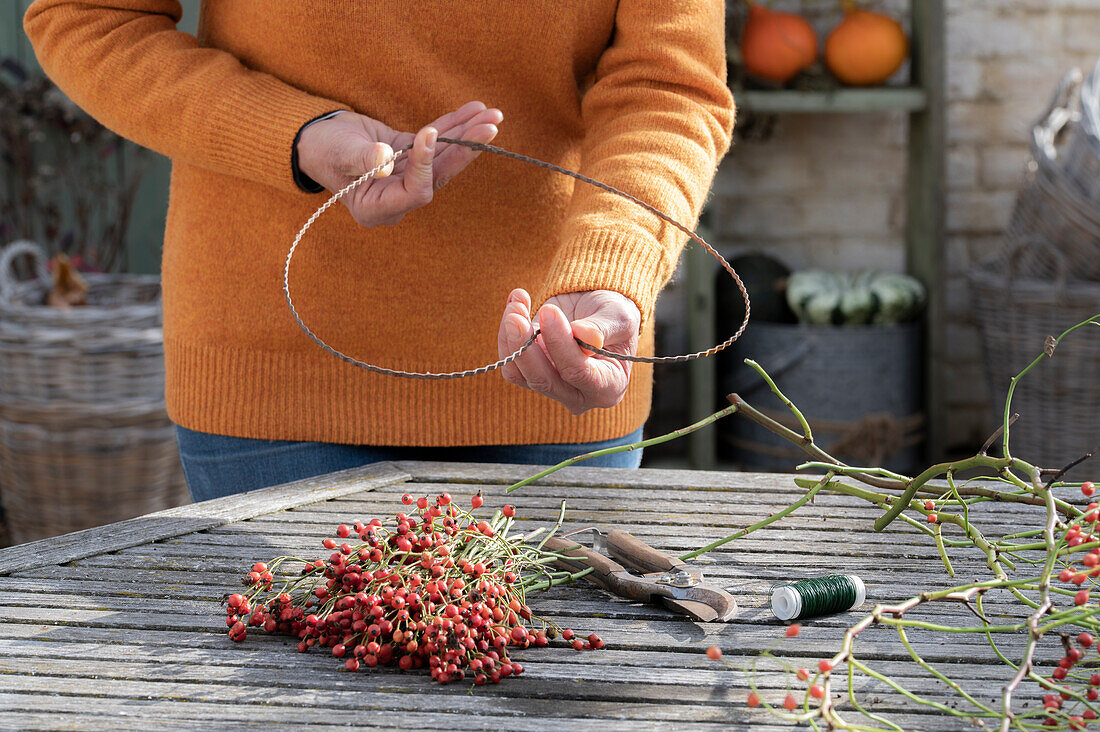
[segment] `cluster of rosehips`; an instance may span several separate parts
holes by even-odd
[[[1082,518],[1087,527],[1083,529],[1081,523],[1075,523],[1067,528],[1063,538],[1071,550],[1085,543],[1097,543],[1100,539],[1096,535],[1091,533],[1100,519],[1100,503],[1092,502],[1087,505]],[[1066,567],[1059,573],[1059,580],[1066,583],[1071,583],[1080,587],[1090,578],[1094,579],[1100,577],[1100,547],[1095,547],[1080,559],[1085,568],[1079,570],[1073,566]],[[1074,600],[1076,606],[1084,605],[1089,601],[1090,593],[1089,588],[1082,588],[1075,593]],[[1090,497],[1096,492],[1092,482],[1084,482],[1081,487],[1082,494],[1086,497]]]
[[[546,647],[558,632],[551,624],[535,631],[523,624],[534,616],[524,601],[524,579],[521,574],[539,551],[506,536],[515,510],[507,505],[488,523],[456,508],[447,492],[433,500],[403,496],[405,505],[416,504],[416,517],[397,512],[392,526],[378,519],[336,527],[336,539],[326,538],[321,544],[333,552],[328,559],[306,563],[299,575],[287,578],[273,591],[274,572],[288,557],[254,565],[245,582],[251,591],[227,597],[227,623],[231,640],[243,641],[250,626],[299,638],[299,652],[317,646],[328,648],[351,671],[393,663],[403,670],[430,667],[432,678],[443,684],[473,676],[474,683],[483,684],[523,673],[523,666],[509,659],[508,648]],[[602,648],[604,642],[593,633],[585,642],[566,629],[561,636],[576,649]],[[484,502],[480,494],[471,500],[475,509]]]
[[[1074,697],[1067,689],[1058,689],[1059,682],[1063,683],[1074,666],[1082,660],[1087,650],[1093,646],[1096,641],[1092,634],[1086,632],[1077,635],[1077,643],[1081,648],[1074,646],[1065,639],[1066,652],[1051,676],[1050,686],[1059,691],[1046,694],[1043,699],[1043,706],[1050,714],[1061,710],[1064,702]],[[1090,720],[1097,720],[1097,713],[1087,708],[1079,715],[1068,716],[1069,728],[1075,730],[1084,730]],[[1090,701],[1096,702],[1100,697],[1100,672],[1091,675],[1085,696]],[[1054,716],[1044,719],[1043,726],[1056,726],[1060,723]]]

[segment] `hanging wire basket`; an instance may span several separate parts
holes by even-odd
[[[1083,84],[1080,73],[1075,70],[1064,77],[1042,117],[1033,127],[1031,138],[1031,160],[1008,227],[1009,241],[1041,240],[1058,249],[1065,257],[1069,270],[1068,279],[1100,281],[1100,141],[1097,104],[1097,88],[1100,83],[1100,63]]]

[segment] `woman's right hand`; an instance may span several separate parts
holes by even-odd
[[[302,133],[297,144],[299,170],[332,192],[338,191],[391,156],[394,151],[412,143],[413,147],[406,156],[358,186],[341,200],[359,224],[366,227],[397,224],[405,214],[430,202],[435,193],[480,154],[466,147],[436,142],[438,136],[484,143],[493,140],[503,116],[499,109],[488,109],[480,102],[470,102],[455,111],[441,117],[415,134],[396,131],[374,119],[349,111],[309,125]]]

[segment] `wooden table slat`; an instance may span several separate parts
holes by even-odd
[[[446,489],[462,504],[479,489],[486,495],[486,509],[514,502],[522,530],[554,521],[562,498],[568,505],[566,526],[624,527],[672,553],[687,551],[758,520],[800,495],[790,475],[569,468],[509,496],[503,489],[536,471],[536,467],[404,462],[378,465],[162,513],[0,552],[0,702],[0,729],[27,727],[128,730],[140,724],[199,729],[228,726],[393,728],[640,730],[790,729],[760,710],[747,708],[744,674],[705,658],[704,648],[719,644],[732,667],[743,667],[782,636],[784,627],[768,610],[769,591],[777,583],[834,570],[861,574],[872,600],[900,601],[914,591],[951,586],[932,542],[900,522],[880,534],[870,528],[881,510],[852,498],[828,493],[790,517],[705,557],[704,572],[739,597],[740,612],[732,624],[699,624],[656,607],[625,603],[585,584],[557,589],[529,600],[538,615],[583,633],[598,632],[609,645],[604,651],[579,653],[561,645],[515,653],[528,673],[495,687],[437,686],[424,674],[385,669],[349,674],[325,651],[297,654],[290,639],[253,634],[241,645],[227,640],[220,598],[236,589],[249,564],[280,554],[321,558],[320,540],[340,522],[394,513],[404,492],[432,494]],[[981,635],[942,636],[914,630],[909,636],[927,659],[990,702],[1009,671],[992,656]],[[859,637],[858,655],[930,699],[953,704],[953,693],[910,661],[892,628],[874,625]],[[913,703],[871,678],[855,682],[862,701],[905,727],[933,732],[958,728],[956,721]],[[836,651],[846,627],[862,616],[858,611],[805,622],[800,637],[784,642],[779,654],[809,668]],[[919,610],[913,617],[974,626],[978,621],[961,606],[941,604]],[[777,703],[788,690],[788,676],[765,664],[757,677],[763,697]],[[1018,506],[984,504],[974,512],[992,526],[1010,526],[1022,512]],[[988,575],[982,558],[973,550],[951,550],[959,578]],[[1021,607],[992,592],[985,609],[1001,623],[1019,617]],[[1004,638],[1001,648],[1012,657],[1022,653],[1024,633]],[[1060,651],[1052,643],[1036,657],[1042,669],[1053,668]]]
[[[12,547],[0,549],[0,576],[28,568],[62,563],[172,537],[205,530],[230,523],[329,499],[340,495],[363,492],[382,485],[410,480],[411,476],[388,463],[379,463],[334,474],[165,510],[115,523]]]

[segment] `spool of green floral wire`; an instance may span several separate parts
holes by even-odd
[[[866,599],[866,589],[862,579],[855,575],[831,574],[820,577],[803,580],[778,587],[773,591],[771,603],[774,615],[781,620],[793,620],[816,617],[850,610],[863,604]]]

